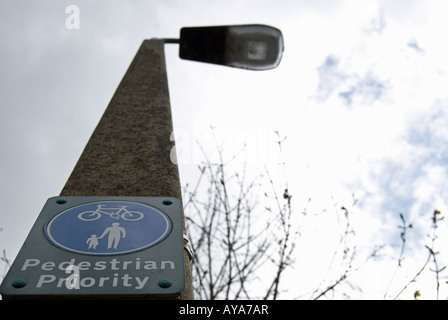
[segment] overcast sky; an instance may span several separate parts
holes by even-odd
[[[47,198],[59,194],[88,140],[143,39],[177,37],[182,26],[192,26],[261,23],[279,28],[284,35],[285,51],[280,66],[272,71],[254,72],[179,60],[177,45],[166,45],[168,76],[175,130],[177,134],[182,184],[193,181],[201,158],[196,141],[212,154],[214,147],[210,137],[210,125],[214,126],[227,154],[237,153],[246,142],[248,152],[243,155],[255,175],[266,167],[276,173],[275,130],[287,138],[284,145],[284,155],[288,162],[288,182],[298,210],[306,204],[317,212],[338,202],[349,203],[353,193],[358,200],[357,213],[364,242],[399,241],[397,236],[398,212],[423,229],[414,231],[424,239],[433,209],[447,213],[448,185],[448,90],[447,1],[388,1],[305,1],[299,0],[209,1],[146,0],[142,1],[46,1],[0,0],[0,138],[0,249],[5,249],[9,259],[15,257]],[[68,29],[66,8],[71,5],[79,7],[79,29]],[[446,243],[446,224],[441,227],[441,243]]]

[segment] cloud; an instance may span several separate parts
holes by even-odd
[[[333,55],[328,55],[322,65],[317,68],[319,79],[317,91],[317,99],[322,102],[329,98],[332,93],[338,88],[340,87],[347,77],[340,69],[340,60],[337,56]]]
[[[430,215],[434,209],[448,210],[448,172],[445,167],[448,160],[448,115],[447,108],[448,100],[446,91],[447,79],[446,59],[437,54],[442,48],[436,46],[434,30],[426,27],[408,28],[404,20],[392,19],[389,11],[381,11],[379,28],[370,32],[363,30],[352,38],[351,47],[334,48],[321,61],[315,69],[318,77],[314,98],[315,106],[321,108],[317,121],[327,118],[330,109],[339,111],[332,114],[330,122],[324,124],[327,134],[317,145],[323,146],[326,141],[326,150],[338,150],[320,158],[331,159],[331,163],[321,165],[325,168],[332,168],[326,171],[325,182],[330,172],[339,178],[339,182],[360,199],[358,207],[361,212],[377,219],[380,223],[375,230],[370,226],[366,226],[366,233],[372,233],[371,241],[399,241],[396,226],[400,224],[398,213],[403,213],[417,228],[415,241],[425,242]],[[314,160],[309,162],[315,166],[320,162]],[[333,122],[341,124],[336,126]]]
[[[398,214],[403,213],[409,223],[413,223],[415,227],[413,243],[426,241],[426,235],[429,231],[431,213],[436,209],[447,212],[448,208],[448,171],[445,166],[448,161],[448,131],[444,124],[448,122],[448,99],[434,101],[423,110],[408,110],[415,115],[405,123],[401,129],[396,132],[395,137],[387,139],[390,147],[376,150],[373,157],[367,154],[361,157],[364,167],[348,186],[354,192],[362,198],[359,205],[361,210],[376,215],[379,220],[383,222],[383,231],[389,230],[388,237],[393,236],[393,226],[399,225]],[[390,113],[394,119],[398,119],[398,114]]]
[[[360,79],[356,79],[354,84],[349,86],[349,90],[345,91],[340,90],[339,95],[344,101],[346,105],[351,105],[355,103],[355,102],[362,105],[370,105],[374,102],[381,99],[387,88],[387,84],[381,81],[377,78],[370,71]]]
[[[367,70],[364,74],[360,75],[355,72],[345,72],[339,58],[333,55],[328,55],[322,65],[317,68],[319,79],[316,99],[321,102],[324,102],[334,94],[341,99],[346,106],[352,106],[371,105],[376,101],[381,99],[388,89],[388,85],[387,81],[382,81],[374,74],[372,70]]]
[[[408,47],[415,50],[418,53],[423,53],[426,51],[420,47],[417,40],[414,39],[414,40],[409,41],[407,44]]]

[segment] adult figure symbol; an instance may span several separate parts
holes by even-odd
[[[111,227],[107,227],[102,234],[98,239],[102,239],[105,235],[109,234],[108,237],[108,245],[107,249],[113,248],[116,249],[121,239],[126,237],[126,231],[124,227],[120,227],[119,225],[120,224],[115,222],[114,224],[113,222]]]

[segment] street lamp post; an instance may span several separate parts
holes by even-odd
[[[181,189],[178,166],[171,160],[174,143],[171,139],[173,128],[169,96],[164,49],[165,43],[180,43],[180,58],[254,70],[265,70],[274,68],[279,64],[283,50],[283,39],[280,31],[271,27],[260,25],[238,26],[182,28],[180,39],[158,39],[144,40],[110,102],[58,198],[49,204],[53,211],[60,205],[70,207],[70,198],[79,201],[79,197],[122,197],[128,201],[130,197],[164,197],[181,199]],[[27,298],[39,296],[56,297],[63,284],[59,281],[56,289],[52,289],[56,282],[56,275],[37,274],[40,269],[58,271],[52,266],[57,264],[53,261],[44,262],[44,258],[28,257],[29,252],[41,252],[46,259],[50,259],[47,251],[54,250],[47,240],[70,252],[79,252],[69,237],[65,240],[59,240],[51,233],[50,226],[57,225],[57,221],[65,221],[62,215],[76,207],[75,206],[44,222],[43,216],[45,206],[1,286],[3,298]],[[183,257],[185,276],[185,288],[178,298],[185,300],[193,299],[192,279],[190,266],[191,250],[185,236]],[[98,221],[100,214],[107,215],[103,204],[99,204],[96,211],[85,212],[73,215],[84,220],[72,222],[80,225],[86,221]],[[128,210],[122,205],[124,223],[143,218],[143,213]],[[81,286],[88,296],[90,286],[103,286],[92,277],[81,279]],[[81,238],[82,252],[93,255],[98,241],[94,234],[89,240],[93,247],[85,248],[85,238]],[[132,262],[128,254],[125,267],[134,262],[134,268],[141,272],[141,260],[137,251]],[[107,262],[83,261],[83,271],[89,265],[101,270]],[[104,283],[109,279],[115,291],[119,275],[112,272],[110,276],[101,278]],[[158,284],[162,288],[171,286],[171,279],[162,279]],[[68,258],[70,253],[63,250],[49,255]],[[125,287],[130,286],[131,275],[125,274],[122,279]],[[137,288],[148,281],[147,277],[138,275]],[[176,229],[185,231],[185,222],[180,204],[181,226]],[[74,290],[64,293],[64,298],[77,298]],[[110,258],[111,268],[115,271],[119,260]],[[171,206],[172,200],[164,200],[163,205]],[[70,232],[71,222],[66,225],[59,223]],[[121,233],[115,241],[115,248],[120,240]],[[177,227],[167,222],[172,231]],[[47,239],[42,236],[42,227],[45,231]],[[25,273],[29,268],[34,274]]]

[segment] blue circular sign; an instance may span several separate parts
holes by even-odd
[[[48,220],[44,228],[44,232],[48,240],[59,248],[72,252],[89,255],[116,255],[129,253],[148,248],[157,244],[168,236],[172,227],[171,221],[165,213],[154,207],[142,203],[123,201],[100,201],[82,204],[65,210]]]

